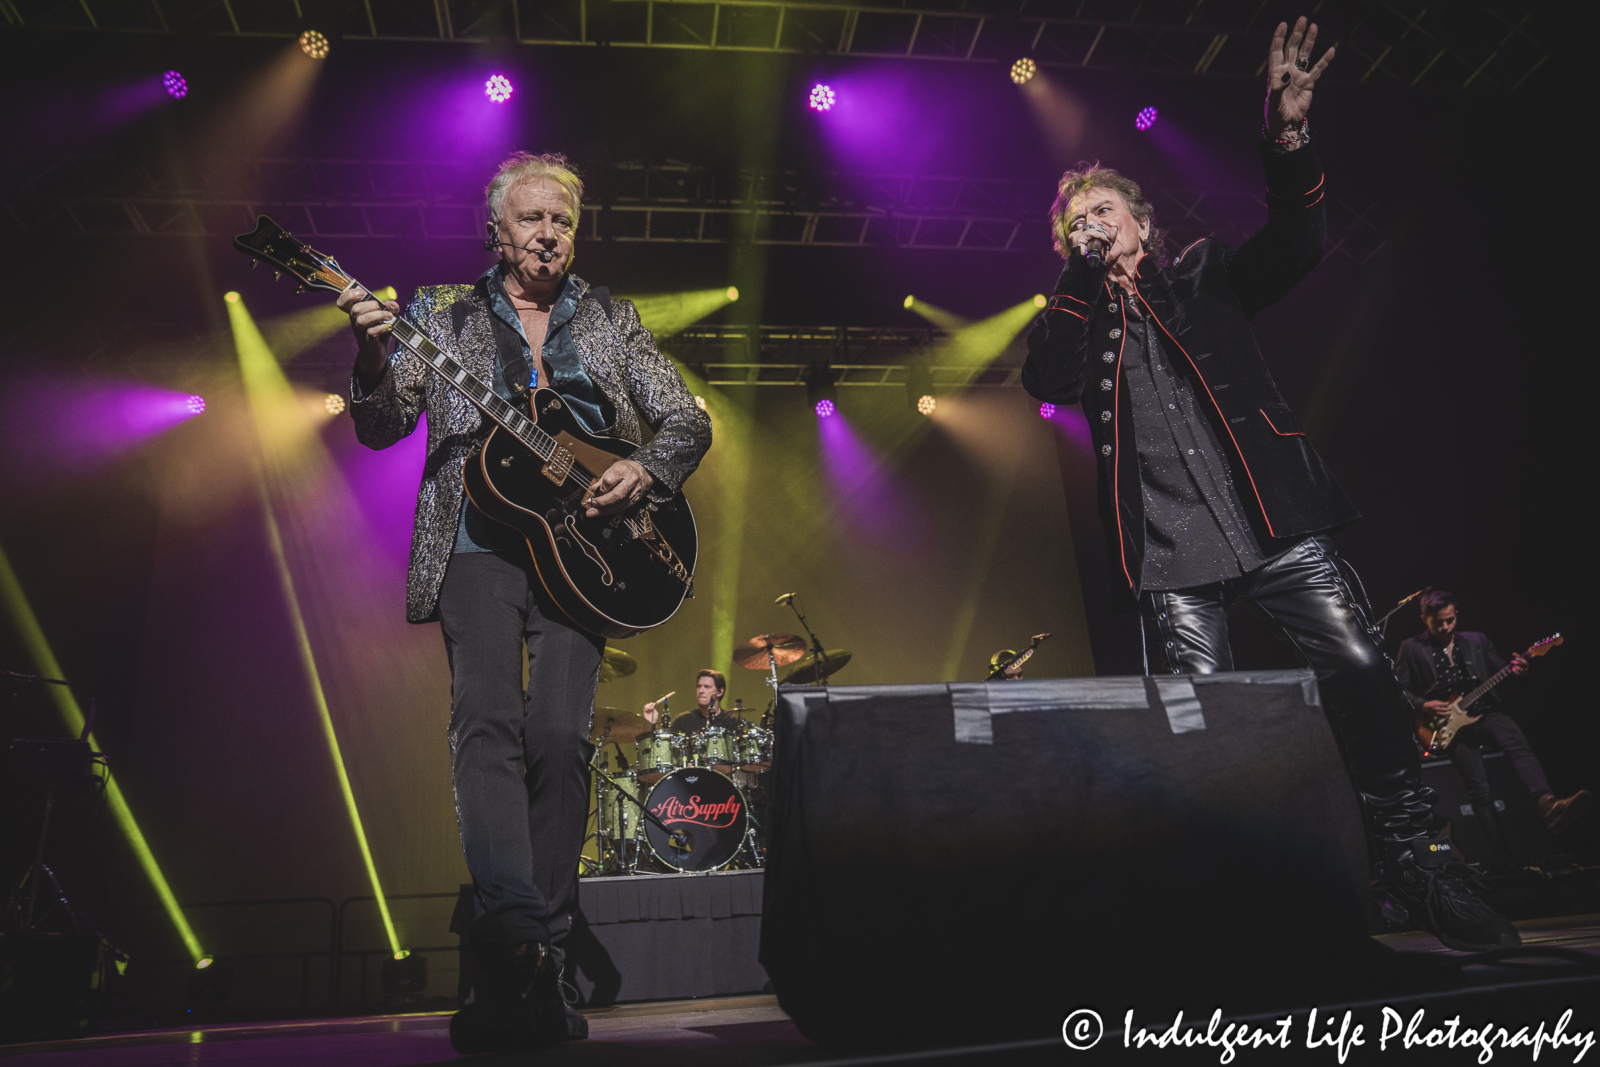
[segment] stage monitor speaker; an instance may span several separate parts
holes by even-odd
[[[780,695],[761,955],[783,1008],[807,1036],[829,1046],[865,1048],[928,1042],[977,1042],[1058,1033],[1067,1013],[1086,1004],[1117,1018],[1128,1007],[1241,1008],[1330,989],[1334,977],[1366,966],[1377,948],[1367,935],[1367,854],[1355,798],[1309,670],[1235,674],[861,687],[785,687]]]

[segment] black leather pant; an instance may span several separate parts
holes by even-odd
[[[1358,578],[1325,537],[1313,536],[1247,575],[1215,584],[1175,591],[1147,591],[1140,599],[1150,671],[1203,674],[1233,670],[1226,615],[1229,604],[1241,601],[1258,614],[1295,650],[1301,662],[1316,672],[1324,704],[1376,833],[1394,841],[1427,835],[1433,830],[1433,791],[1422,786],[1420,764],[1411,729],[1412,713],[1395,678],[1392,661],[1383,650]]]

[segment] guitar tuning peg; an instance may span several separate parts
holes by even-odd
[[[251,269],[256,269],[259,265],[261,261],[257,259],[251,259]]]
[[[274,281],[280,280],[282,276],[282,271],[274,271]]]
[[[295,288],[294,294],[298,295],[306,293],[308,291],[306,287],[302,285]]]

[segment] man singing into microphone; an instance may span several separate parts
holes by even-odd
[[[1058,404],[1081,401],[1091,427],[1099,476],[1099,500],[1120,607],[1141,611],[1149,669],[1181,674],[1233,670],[1225,613],[1232,602],[1249,603],[1318,675],[1324,700],[1384,855],[1389,915],[1404,915],[1454,949],[1477,950],[1520,944],[1516,928],[1478,899],[1433,823],[1433,791],[1423,786],[1408,711],[1355,576],[1326,535],[1359,517],[1312,447],[1269,374],[1247,323],[1257,312],[1279,300],[1320,261],[1325,239],[1325,180],[1307,119],[1315,83],[1333,58],[1332,49],[1310,64],[1317,29],[1302,17],[1292,29],[1280,23],[1271,41],[1261,156],[1266,174],[1267,223],[1237,250],[1210,238],[1194,243],[1165,265],[1151,207],[1134,181],[1098,165],[1064,174],[1051,212],[1056,248],[1068,261],[1046,310],[1030,332],[1022,383],[1038,399]]]
[[[484,517],[465,497],[461,467],[481,435],[480,413],[407,349],[389,352],[388,324],[398,308],[353,289],[341,295],[338,306],[350,313],[358,344],[350,407],[361,442],[384,449],[411,433],[427,412],[428,452],[418,497],[408,584],[408,620],[440,623],[453,678],[449,736],[459,831],[475,891],[476,915],[468,939],[485,980],[451,1021],[451,1043],[458,1052],[510,1052],[544,1047],[588,1032],[582,1016],[568,1012],[560,992],[561,941],[570,928],[577,897],[576,877],[588,804],[589,731],[604,642],[577,628],[549,601],[519,534]],[[539,386],[555,389],[589,430],[645,445],[605,470],[590,488],[589,517],[615,513],[645,500],[666,506],[711,445],[711,424],[630,304],[570,274],[583,185],[562,156],[517,153],[503,163],[486,190],[490,250],[499,249],[500,260],[473,283],[417,289],[405,314],[411,323],[509,401]]]

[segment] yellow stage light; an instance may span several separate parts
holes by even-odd
[[[328,393],[324,402],[324,406],[328,413],[332,415],[337,415],[343,412],[346,408],[346,400],[342,395],[335,393]]]
[[[658,340],[667,338],[738,299],[738,290],[733,287],[718,289],[638,296],[630,298],[638,311],[642,323]]]
[[[694,399],[696,404],[699,409],[703,410],[707,410],[707,404],[705,398],[699,395],[695,395]]]
[[[941,308],[924,300],[908,297],[905,306],[940,329],[953,333],[973,325],[970,320]]]
[[[1024,84],[1033,78],[1037,71],[1037,63],[1029,57],[1023,57],[1014,62],[1010,69],[1010,77],[1013,82],[1018,85]]]
[[[411,950],[408,948],[402,948],[395,951],[392,957],[397,960],[401,960],[407,958],[411,955]]]
[[[907,295],[904,300],[903,305],[904,309],[911,309],[915,303],[915,299],[913,295]]]
[[[133,814],[116,777],[108,773],[105,784],[106,805],[122,832],[184,945],[197,962],[210,959],[203,951]],[[0,598],[38,673],[51,678],[63,678],[61,668],[4,549],[0,546]],[[51,685],[44,687],[57,706],[68,732],[75,737],[83,735],[85,722],[83,712],[70,687]],[[87,738],[93,750],[101,750],[100,742],[91,732]]]
[[[1041,294],[1036,294],[1033,299],[1033,303],[1036,308],[1044,308],[1047,303],[1046,297]]]
[[[242,301],[234,299],[227,310],[236,350],[261,449],[262,464],[257,468],[256,484],[268,540],[310,692],[355,839],[392,952],[402,949],[379,877],[342,752],[277,519],[269,481],[290,491],[319,466],[307,450],[316,440],[303,432],[311,424],[304,418],[301,398],[297,398],[277,361]]]
[[[224,294],[225,301],[232,303],[237,303],[241,298],[239,293],[235,291],[231,291]]]
[[[329,54],[330,46],[329,40],[321,33],[315,30],[306,30],[299,35],[298,42],[301,49],[310,58],[318,60],[323,59]]]
[[[215,961],[213,955],[205,954],[194,963],[197,970],[203,970],[212,966]]]
[[[926,416],[931,416],[935,411],[937,404],[936,398],[929,394],[925,394],[919,398],[917,405],[917,410],[922,414]]]

